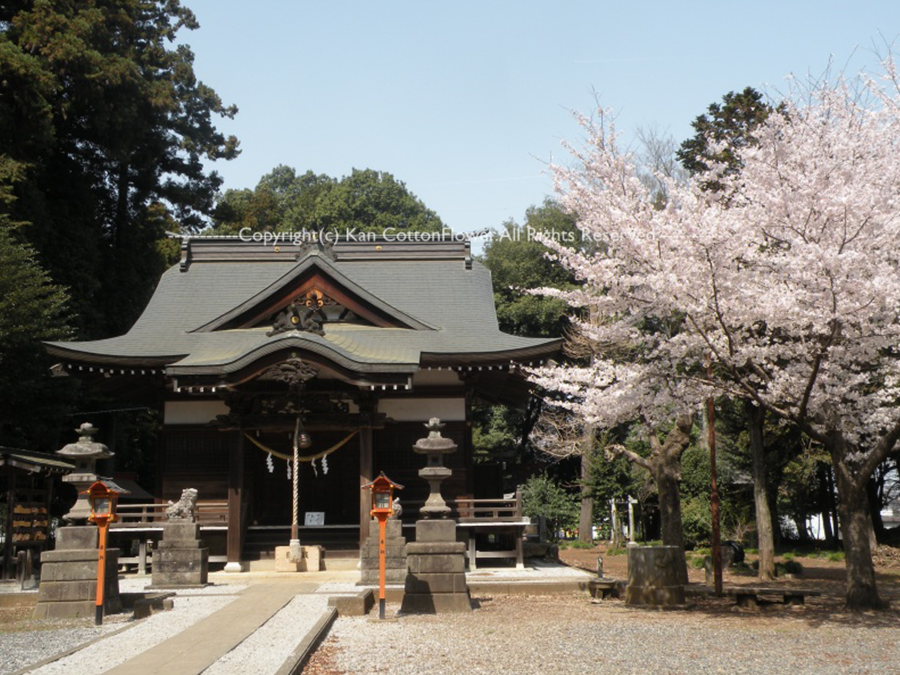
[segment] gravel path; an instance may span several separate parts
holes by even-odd
[[[733,609],[733,605],[709,603],[688,611],[659,612],[625,608],[621,600],[596,603],[575,595],[481,598],[481,608],[467,615],[407,616],[381,622],[371,617],[347,617],[338,619],[325,642],[304,670],[305,675],[330,673],[412,675],[466,673],[523,673],[549,672],[562,674],[599,673],[777,673],[829,675],[835,673],[896,673],[900,668],[900,612],[853,615],[834,607],[804,607],[789,609],[779,605],[752,612]],[[395,616],[398,606],[389,606],[388,617]]]
[[[124,621],[107,621],[101,626],[95,626],[92,618],[77,622],[54,620],[35,622],[41,625],[39,630],[0,633],[0,675],[7,675],[43,659],[68,650],[120,629],[128,623]]]
[[[233,675],[237,673],[275,673],[290,655],[299,642],[320,618],[327,606],[327,596],[310,594],[296,597],[244,641],[204,671],[204,675]]]
[[[89,646],[67,657],[32,671],[36,675],[70,675],[74,673],[101,673],[122,663],[151,647],[162,642],[233,601],[236,596],[209,596],[196,595],[188,597],[176,596],[174,610],[157,613],[144,620],[135,623],[131,628]]]

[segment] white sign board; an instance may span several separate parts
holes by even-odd
[[[323,526],[325,522],[325,516],[324,512],[305,512],[305,526]]]

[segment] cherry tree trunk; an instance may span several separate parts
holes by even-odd
[[[680,458],[658,457],[653,472],[657,487],[660,508],[661,532],[663,545],[678,547],[679,553],[678,560],[681,566],[677,571],[682,583],[687,583],[688,579],[686,563],[684,553],[684,542],[679,488]]]
[[[753,487],[759,556],[759,579],[764,581],[773,580],[775,576],[773,522],[769,506],[765,460],[764,433],[765,411],[749,402],[744,404],[749,429]]]
[[[844,544],[847,580],[847,589],[846,600],[848,608],[856,610],[881,609],[887,606],[880,598],[877,591],[874,566],[870,544],[871,521],[864,484],[860,485],[849,478],[847,466],[840,466],[836,472],[840,500],[839,511],[841,532]]]
[[[593,539],[593,498],[590,483],[590,474],[591,456],[586,448],[581,457],[581,500],[579,524],[579,541],[588,543],[592,543]]]

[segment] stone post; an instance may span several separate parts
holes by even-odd
[[[97,588],[98,558],[98,527],[92,526],[67,526],[58,530],[55,550],[42,552],[41,580],[36,607],[33,613],[34,618],[62,619],[91,617],[95,615]],[[118,549],[107,548],[105,567],[104,615],[122,612],[118,582]]]
[[[625,590],[625,605],[674,606],[683,605],[685,601],[685,590],[679,575],[679,562],[680,548],[673,546],[645,547],[629,544],[627,548],[628,564],[628,583]]]
[[[194,489],[185,489],[178,503],[170,503],[167,513],[168,520],[163,529],[163,537],[153,554],[152,561],[152,588],[192,588],[205,586],[208,582],[208,548],[202,546],[199,536],[199,524],[195,522],[194,509],[198,492]]]
[[[413,447],[414,452],[427,455],[426,465],[418,474],[430,484],[430,495],[420,511],[422,518],[416,524],[416,541],[407,545],[408,571],[400,613],[434,613],[471,611],[471,607],[465,575],[465,544],[456,540],[456,522],[447,518],[450,511],[440,493],[440,483],[452,473],[443,465],[442,456],[458,449],[452,440],[443,438],[440,429],[444,426],[434,417],[426,426],[429,431],[428,438],[420,439]]]

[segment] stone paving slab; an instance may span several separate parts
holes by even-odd
[[[318,583],[289,580],[258,583],[250,586],[233,602],[184,631],[111,670],[106,675],[149,675],[178,673],[182,675],[192,675],[199,674],[245,639],[288,603],[297,594],[313,592]]]

